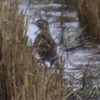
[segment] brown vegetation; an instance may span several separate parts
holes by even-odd
[[[77,3],[79,14],[80,21],[84,27],[85,26],[87,25],[87,34],[91,36],[93,37],[91,38],[97,39],[100,43],[100,0],[78,0]]]
[[[34,55],[32,51],[32,46],[27,46],[27,41],[28,37],[26,36],[27,28],[27,20],[26,22],[26,26],[24,23],[24,16],[22,10],[19,14],[18,8],[17,10],[17,5],[15,5],[11,7],[7,5],[5,5],[3,0],[1,1],[0,2],[0,33],[2,33],[2,40],[1,39],[0,42],[2,41],[2,45],[1,43],[0,44],[0,46],[2,46],[2,49],[0,48],[2,51],[2,60],[0,63],[0,99],[3,100],[62,100],[63,95],[62,94],[62,85],[63,69],[63,65],[60,65],[60,67],[58,70],[58,72],[54,72],[45,65],[37,63],[37,60]]]

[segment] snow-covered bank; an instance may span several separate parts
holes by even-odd
[[[98,70],[98,66],[100,65],[100,54],[96,55],[93,55],[94,53],[99,51],[99,49],[95,47],[95,48],[88,47],[86,48],[80,48],[82,47],[75,49],[77,50],[67,51],[67,52],[60,48],[62,47],[58,46],[58,52],[59,54],[64,56],[65,58],[65,72],[68,72],[73,73],[73,70],[69,70],[72,69],[73,69],[77,67],[78,68],[83,68],[83,69],[88,66],[92,66],[93,70],[94,68],[93,66],[97,67]],[[29,26],[27,35],[29,36],[29,41],[31,38],[33,42],[36,36],[35,32],[39,30],[38,29],[35,25],[31,23],[33,21],[35,21],[40,18],[40,17],[39,13],[40,14],[39,12],[36,16],[37,9],[38,10],[42,7],[44,7],[44,5],[35,4],[37,5],[33,5],[33,8],[35,9],[31,10],[27,10],[26,16],[27,15],[29,17],[30,23]],[[44,12],[41,12],[41,15],[42,17],[47,19],[48,20],[50,21],[48,22],[52,21],[52,23],[50,23],[50,30],[52,34],[52,35],[56,42],[60,41],[55,38],[59,35],[59,34],[61,31],[60,26],[59,28],[60,24],[59,22],[54,22],[53,20],[53,16],[58,15],[56,16],[60,16],[61,12],[50,12],[49,14],[53,15],[52,16],[50,20],[48,19],[50,18],[46,17]],[[69,33],[67,33],[71,35],[75,34],[72,32],[74,32],[74,28],[77,28],[79,24],[78,22],[69,22],[65,24],[69,29]],[[74,72],[75,76],[83,74],[81,73],[80,73],[79,69],[78,71],[74,71]],[[20,9],[23,9],[25,11],[27,5],[20,5]],[[74,16],[75,11],[73,14],[73,12],[69,13],[68,11],[67,16]],[[51,5],[55,7],[55,6],[59,6],[57,5],[49,4],[51,7]],[[77,14],[75,14],[75,17],[77,17]],[[46,6],[47,8],[47,5]]]

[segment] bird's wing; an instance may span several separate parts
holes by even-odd
[[[46,31],[48,30],[45,30],[41,33],[43,33],[42,36],[42,37],[46,42],[52,46],[52,47],[56,45],[54,40],[49,31],[50,30]]]
[[[40,46],[48,48],[46,49],[50,49],[54,50],[55,49],[56,51],[56,46],[55,42],[52,37],[50,33],[47,33],[47,31],[44,31],[40,33],[40,35],[39,33],[35,39],[33,46],[35,48],[39,47]]]

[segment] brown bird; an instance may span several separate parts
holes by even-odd
[[[35,24],[38,26],[39,30],[37,33],[37,35],[34,42],[34,45],[33,45],[39,55],[43,61],[44,62],[45,61],[49,61],[50,62],[50,66],[55,65],[57,65],[58,60],[57,62],[58,59],[57,54],[57,47],[55,42],[50,33],[49,29],[49,25],[47,21],[48,20],[41,19],[39,20],[37,20]]]

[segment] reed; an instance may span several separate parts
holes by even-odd
[[[2,39],[3,40],[0,39],[0,43],[2,52],[1,57],[2,58],[0,62],[0,99],[3,100],[62,100],[63,98],[63,88],[62,90],[63,82],[63,60],[61,60],[61,64],[58,66],[60,66],[57,72],[53,72],[52,70],[48,68],[48,66],[37,62],[37,60],[33,52],[32,46],[28,46],[27,44],[28,40],[28,36],[26,35],[28,27],[28,20],[26,20],[26,24],[24,21],[25,17],[23,13],[23,11],[19,12],[18,7],[16,2],[15,2],[11,5],[9,4],[5,4],[4,0],[0,0],[0,36]]]

